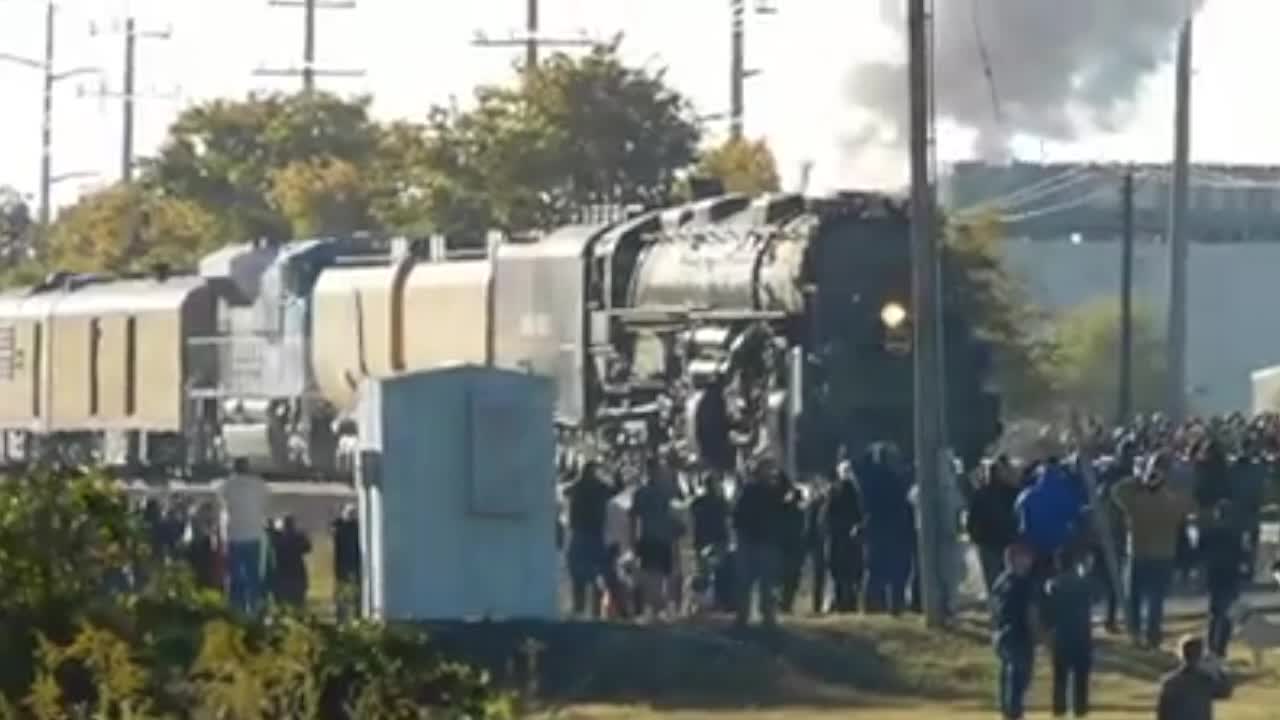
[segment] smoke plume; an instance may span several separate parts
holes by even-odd
[[[1122,128],[1131,117],[1142,79],[1172,59],[1175,37],[1190,8],[1198,11],[1205,0],[935,0],[935,89],[938,117],[977,131],[974,153],[983,160],[1006,159],[1012,137],[1020,134],[1067,142],[1091,130],[1112,131]],[[908,118],[906,66],[900,63],[877,63],[856,67],[847,78],[847,93],[852,103],[875,115],[884,132],[861,131],[845,140],[845,147],[855,152],[872,137],[900,146],[905,141]],[[903,0],[880,0],[880,12],[885,23],[905,32],[905,13]],[[992,75],[989,81],[982,61],[985,52]]]

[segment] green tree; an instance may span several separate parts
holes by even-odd
[[[780,190],[780,181],[775,158],[766,140],[750,140],[738,138],[729,140],[705,153],[698,163],[698,174],[719,179],[727,192],[745,193],[752,195]]]
[[[677,173],[694,161],[699,132],[686,99],[663,83],[661,75],[625,66],[611,50],[601,48],[580,57],[552,56],[516,88],[487,87],[477,90],[475,107],[466,111],[439,108],[430,116],[426,140],[425,206],[437,227],[447,230],[469,227],[474,231],[487,222],[513,228],[546,227],[569,219],[576,208],[588,203],[640,203],[653,206],[669,200]]]
[[[52,269],[82,272],[123,272],[144,271],[160,262],[176,268],[192,267],[202,255],[218,247],[229,239],[217,217],[196,202],[180,197],[156,196],[137,186],[118,185],[83,197],[76,204],[61,213],[52,228],[45,249],[44,265]]]
[[[370,203],[370,189],[360,170],[349,162],[326,156],[292,163],[284,168],[272,171],[270,196],[273,206],[289,223],[293,237],[311,237],[323,235],[342,235],[370,227],[369,207]]]
[[[26,261],[33,222],[29,205],[19,192],[8,186],[0,186],[0,264],[9,267]]]
[[[313,94],[252,96],[244,100],[216,100],[189,108],[175,121],[157,157],[146,164],[144,182],[158,193],[194,202],[225,222],[230,239],[240,240],[263,237],[280,240],[289,239],[296,223],[311,224],[317,217],[288,217],[274,200],[279,173],[286,172],[291,180],[316,179],[303,168],[346,163],[363,174],[372,162],[379,143],[381,129],[368,117],[369,98],[346,101],[324,93]],[[287,192],[292,203],[300,198],[296,187]],[[350,194],[351,188],[344,180],[339,191]],[[315,205],[314,185],[311,200],[301,204]],[[349,203],[341,197],[336,204]]]
[[[1061,410],[1074,410],[1106,417],[1115,417],[1118,400],[1120,348],[1120,309],[1117,300],[1106,299],[1079,306],[1063,315],[1055,325],[1056,360],[1053,372]],[[1150,412],[1162,408],[1168,372],[1162,328],[1154,313],[1147,306],[1135,305],[1133,317],[1132,374],[1133,408],[1135,412]]]
[[[1009,272],[1004,264],[1000,247],[1005,232],[996,216],[985,215],[948,225],[944,258],[944,306],[955,315],[977,322],[979,334],[993,345],[995,369],[1007,415],[1037,415],[1052,405],[1055,395],[1053,371],[1055,345],[1048,318],[1034,305],[1025,289]]]

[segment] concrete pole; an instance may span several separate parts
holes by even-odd
[[[131,182],[133,174],[134,140],[134,111],[136,76],[136,43],[137,39],[135,18],[129,17],[125,23],[125,53],[123,77],[122,159],[121,177],[125,184]]]
[[[921,534],[918,545],[921,568],[922,603],[927,626],[936,628],[946,622],[939,552],[940,471],[943,459],[940,434],[940,385],[937,288],[938,247],[933,225],[934,202],[930,174],[929,141],[929,50],[927,42],[927,18],[925,0],[909,0],[908,4],[911,204],[911,231],[914,321],[914,441],[915,469],[919,495],[918,509]]]
[[[302,70],[303,90],[306,95],[313,95],[315,88],[316,36],[316,0],[305,0],[304,5],[304,64]]]
[[[526,44],[526,55],[525,68],[526,72],[531,74],[536,70],[539,60],[539,40],[538,35],[540,22],[539,17],[539,0],[527,0],[526,19],[526,29],[527,33]]]
[[[1134,174],[1132,167],[1126,169],[1122,185],[1122,242],[1120,304],[1120,359],[1117,407],[1117,423],[1123,425],[1130,421],[1133,413],[1132,380],[1133,325],[1132,320],[1132,298],[1134,246]]]
[[[745,0],[731,0],[731,44],[730,91],[730,138],[736,140],[743,137],[745,81],[747,72],[745,66]]]
[[[46,12],[44,74],[42,109],[41,163],[39,201],[39,221],[41,233],[47,232],[51,217],[52,166],[51,161],[52,141],[53,95],[55,80],[54,66],[55,32],[55,6],[51,0],[47,5]]]
[[[1172,197],[1169,222],[1169,232],[1171,252],[1170,291],[1167,334],[1169,365],[1167,412],[1172,422],[1181,422],[1186,416],[1187,365],[1186,358],[1188,329],[1187,324],[1188,277],[1187,272],[1189,240],[1186,224],[1189,176],[1191,70],[1193,23],[1189,16],[1181,31],[1178,48],[1175,123],[1175,140]]]

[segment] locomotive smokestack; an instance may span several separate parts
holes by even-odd
[[[936,2],[935,81],[937,115],[976,132],[973,152],[986,161],[1008,159],[1011,141],[1019,134],[1066,142],[1092,130],[1115,131],[1130,121],[1142,80],[1172,60],[1177,32],[1190,13],[1200,10],[1205,0],[1016,0],[966,0],[962,2]],[[873,63],[854,68],[848,75],[846,91],[851,103],[873,114],[877,123],[846,139],[846,148],[853,157],[876,146],[905,150],[908,105],[901,89],[906,86],[906,66],[894,63]],[[894,28],[905,28],[901,2],[881,2],[881,19]]]

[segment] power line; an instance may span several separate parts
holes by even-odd
[[[989,88],[994,115],[997,124],[1004,126],[1004,120],[997,86],[986,42],[982,31],[978,0],[970,0],[971,18],[980,59],[985,77]]]
[[[46,2],[45,23],[45,44],[43,60],[37,60],[18,55],[0,52],[0,60],[43,71],[43,88],[41,108],[41,158],[38,217],[41,232],[48,228],[51,217],[51,189],[56,180],[52,172],[52,149],[53,91],[56,83],[76,76],[101,72],[99,68],[79,67],[59,72],[55,68],[56,5],[50,0]]]
[[[136,90],[137,67],[137,40],[142,39],[169,40],[172,36],[171,29],[139,31],[135,17],[129,16],[121,23],[116,23],[109,32],[103,32],[95,25],[91,25],[90,34],[96,36],[103,34],[120,34],[124,41],[124,57],[122,73],[122,85],[119,92],[110,91],[104,81],[95,95],[102,98],[119,98],[122,105],[121,178],[124,183],[132,182],[135,155],[134,148],[135,104],[138,99],[174,99],[179,95],[176,90],[169,93],[148,92],[140,93]]]
[[[490,38],[481,31],[476,32],[472,44],[477,47],[492,48],[525,47],[524,69],[527,74],[533,72],[538,66],[541,47],[560,48],[579,48],[600,46],[606,44],[590,38],[583,33],[576,37],[557,37],[542,34],[540,28],[540,0],[526,0],[525,34],[510,33],[507,38]],[[617,33],[609,45],[616,48],[623,38],[623,33]]]
[[[269,5],[273,7],[303,8],[303,63],[301,68],[270,69],[260,68],[253,73],[261,77],[301,77],[303,82],[303,93],[310,95],[315,91],[315,79],[320,76],[329,77],[364,77],[364,70],[338,69],[321,69],[316,66],[317,24],[317,10],[355,9],[356,5],[353,0],[270,0]]]

